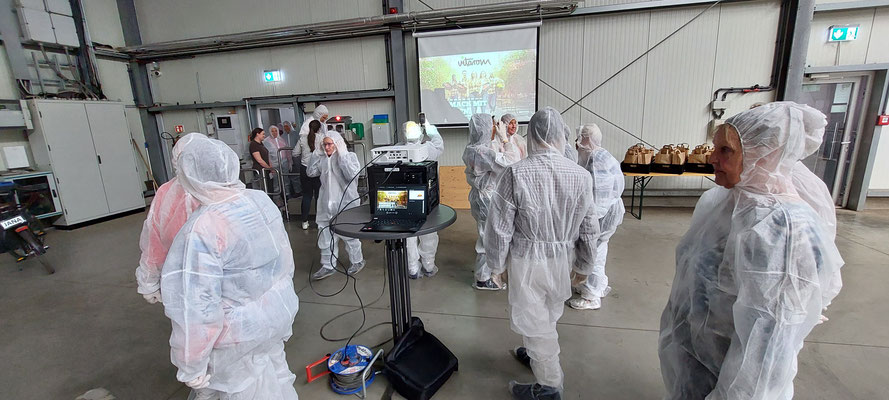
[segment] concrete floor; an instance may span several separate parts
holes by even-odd
[[[0,352],[3,362],[0,371],[0,399],[71,399],[91,388],[106,387],[120,399],[186,399],[188,388],[175,380],[175,370],[169,362],[169,324],[160,305],[147,305],[136,292],[133,272],[138,260],[138,236],[145,214],[139,214],[71,231],[51,231],[46,239],[52,248],[47,255],[59,272],[48,277],[37,262],[27,262],[23,271],[5,257],[0,257]],[[614,289],[601,310],[581,312],[567,309],[559,325],[567,399],[658,399],[663,393],[657,354],[658,322],[667,298],[674,271],[674,246],[687,228],[692,210],[648,207],[643,222],[628,217],[612,240],[608,271]],[[889,257],[889,213],[885,209],[858,213],[840,210],[837,242],[847,263],[843,271],[845,286],[828,313],[830,321],[815,328],[801,353],[796,386],[797,399],[884,399],[889,378]],[[439,276],[412,282],[413,312],[459,357],[460,369],[437,394],[440,399],[508,399],[507,380],[531,381],[532,373],[512,360],[507,351],[520,343],[520,338],[509,330],[505,293],[478,292],[471,288],[476,226],[468,212],[460,211],[455,225],[442,232],[438,258]],[[325,321],[358,305],[351,288],[336,296],[323,298],[306,286],[311,265],[319,259],[314,229],[304,233],[295,222],[288,227],[296,262],[295,282],[302,302],[287,349],[290,366],[297,376],[296,388],[302,399],[336,399],[323,380],[307,384],[303,367],[341,346],[321,340],[318,330]],[[383,244],[363,243],[368,266],[360,275],[359,290],[367,304],[379,296],[383,287]],[[366,309],[368,325],[388,321],[388,295],[384,293],[382,299]],[[355,340],[368,346],[383,341],[391,331],[388,327],[379,327]],[[328,336],[349,336],[358,322],[341,320],[331,325]],[[330,294],[343,284],[343,277],[334,277],[316,284],[317,291]],[[370,398],[380,399],[385,388],[385,379],[372,385]]]

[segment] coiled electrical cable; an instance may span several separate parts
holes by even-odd
[[[372,369],[373,352],[367,347],[360,345],[349,345],[338,350],[329,357],[328,364],[328,368],[330,371],[330,385],[333,391],[342,395],[354,394],[360,392],[363,387],[367,387],[374,381],[376,373]],[[362,379],[367,368],[371,368],[366,381]]]

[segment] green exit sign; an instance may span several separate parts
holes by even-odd
[[[263,80],[266,82],[278,82],[283,81],[283,76],[280,70],[270,70],[268,71],[264,71],[263,74]]]
[[[831,42],[836,42],[856,40],[858,36],[859,32],[859,25],[855,25],[853,26],[831,26],[828,41]]]

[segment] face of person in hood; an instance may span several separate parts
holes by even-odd
[[[333,139],[329,137],[325,137],[323,140],[322,145],[326,153],[329,157],[333,155],[336,151],[336,147],[335,143]]]
[[[710,162],[714,167],[716,183],[721,186],[730,189],[740,182],[743,169],[743,154],[739,135],[735,129],[729,125],[725,124],[718,128],[717,132],[714,138],[714,150],[710,158]]]
[[[514,135],[517,131],[518,125],[517,120],[513,119],[509,121],[507,133],[511,136]]]

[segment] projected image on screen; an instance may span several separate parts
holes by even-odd
[[[466,124],[473,113],[485,113],[497,116],[508,113],[514,114],[520,122],[526,122],[536,110],[536,70],[537,66],[536,29],[524,29],[424,37],[418,38],[421,107],[428,120],[435,124]]]

